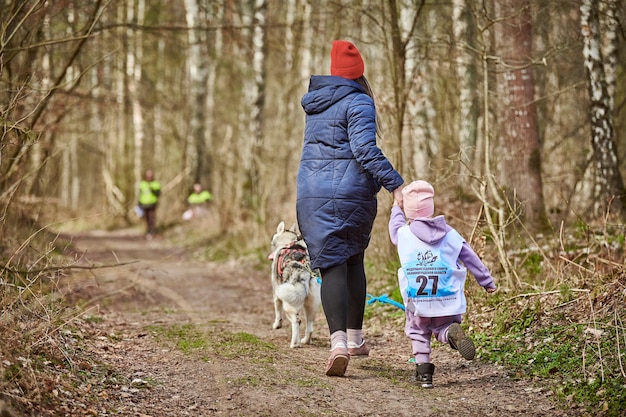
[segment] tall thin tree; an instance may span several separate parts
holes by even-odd
[[[613,80],[615,60],[609,59],[602,53],[614,49],[610,46],[615,40],[614,34],[607,34],[603,40],[601,30],[600,3],[610,12],[602,15],[609,17],[614,16],[617,2],[613,0],[607,0],[600,2],[594,0],[584,0],[581,9],[581,28],[584,44],[583,53],[585,66],[588,78],[588,89],[590,101],[591,134],[592,156],[593,161],[591,165],[593,181],[591,200],[592,204],[592,213],[597,216],[605,213],[609,210],[617,215],[622,216],[626,214],[625,200],[626,196],[623,180],[619,171],[618,157],[615,140],[614,123],[612,115],[613,99],[611,95],[612,87],[609,80]],[[608,27],[616,27],[616,25],[604,25]]]
[[[187,142],[186,168],[192,172],[194,182],[200,182],[205,169],[204,164],[206,149],[206,128],[205,123],[207,99],[208,73],[208,57],[203,46],[207,43],[201,27],[201,8],[198,0],[185,0],[186,14],[186,19],[188,30],[189,51],[187,55],[189,78],[189,91],[191,115],[190,120],[190,127]]]
[[[480,166],[480,161],[475,160],[476,153],[477,123],[477,95],[473,92],[477,81],[477,72],[468,52],[471,34],[470,18],[471,14],[466,0],[453,0],[452,22],[454,47],[453,54],[457,79],[458,103],[458,108],[455,119],[455,124],[458,134],[460,162],[459,169],[459,177],[457,184],[461,187],[468,185],[468,175]]]
[[[143,106],[141,98],[141,91],[143,47],[141,31],[134,30],[135,24],[141,28],[144,22],[145,4],[145,0],[132,0],[127,3],[127,13],[126,17],[129,23],[127,31],[128,40],[132,40],[126,56],[126,79],[131,109],[131,117],[132,133],[134,141],[133,158],[133,170],[135,182],[138,185],[142,177],[142,157],[144,145],[145,133]],[[136,192],[138,192],[138,186],[135,186]]]
[[[396,168],[400,171],[416,177],[427,177],[429,137],[430,130],[428,126],[429,119],[426,113],[428,106],[428,85],[424,82],[425,64],[418,55],[419,51],[417,33],[419,20],[426,1],[419,1],[417,7],[410,6],[395,0],[389,0],[383,3],[383,8],[389,17],[382,28],[385,33],[386,43],[385,51],[392,85],[392,96],[394,140],[403,153],[396,157],[391,153],[390,158],[395,161]]]
[[[266,24],[267,0],[255,0],[252,39],[252,67],[254,78],[253,89],[251,95],[250,134],[253,139],[251,153],[252,158],[248,176],[252,198],[251,204],[262,222],[265,216],[262,203],[265,199],[263,188],[260,180],[263,160],[264,125],[263,121],[265,105],[266,83]]]

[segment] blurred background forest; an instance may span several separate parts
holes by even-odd
[[[295,222],[295,187],[305,119],[300,103],[312,74],[329,74],[331,40],[344,38],[356,44],[365,59],[365,74],[374,89],[381,128],[379,146],[406,180],[425,179],[435,184],[437,210],[475,246],[504,290],[494,308],[501,337],[482,342],[498,344],[489,360],[512,366],[510,351],[581,359],[571,367],[556,365],[547,373],[567,379],[564,396],[575,397],[572,387],[589,386],[606,394],[584,398],[594,404],[617,399],[605,408],[618,414],[624,407],[625,298],[624,247],[626,128],[626,2],[619,0],[180,0],[0,0],[0,249],[2,254],[0,335],[15,334],[15,322],[23,323],[20,302],[42,277],[61,278],[57,268],[47,268],[59,231],[141,228],[134,211],[143,172],[151,168],[163,187],[157,218],[162,234],[178,228],[192,184],[198,181],[215,196],[211,208],[214,230],[194,229],[196,234],[230,240],[223,251],[265,250],[278,221]],[[383,275],[393,289],[395,253],[385,231],[392,199],[384,189],[379,195],[379,214],[371,247],[370,276]],[[547,305],[568,308],[564,315],[541,322]],[[575,348],[546,343],[555,336],[578,343]],[[532,363],[544,363],[533,357],[517,364],[530,376]],[[542,292],[538,299],[515,291]],[[533,330],[536,342],[521,346]],[[610,379],[612,391],[599,386]]]
[[[328,74],[330,42],[338,38],[354,41],[364,55],[367,76],[375,90],[382,129],[379,145],[408,182],[419,177],[433,182],[439,194],[453,195],[455,199],[478,198],[497,228],[520,220],[529,231],[559,230],[560,224],[603,222],[624,215],[623,187],[626,117],[624,23],[626,5],[620,1],[563,0],[546,2],[529,0],[441,1],[188,0],[179,2],[152,0],[103,0],[3,1],[1,9],[0,71],[1,119],[0,201],[5,215],[35,218],[42,213],[58,213],[58,219],[89,216],[98,227],[120,227],[131,222],[142,172],[151,168],[164,186],[159,220],[163,225],[178,220],[193,182],[200,182],[215,195],[215,205],[224,233],[241,228],[263,240],[279,220],[294,220],[295,180],[301,146],[304,116],[300,103],[311,74]],[[381,192],[381,208],[387,208],[392,199]]]

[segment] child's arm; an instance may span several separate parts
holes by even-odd
[[[397,246],[398,240],[398,231],[400,227],[405,226],[406,222],[402,208],[398,205],[393,205],[391,211],[390,219],[388,226],[389,233],[392,243]]]
[[[495,282],[488,269],[467,242],[463,242],[463,245],[459,255],[459,258],[470,272],[474,275],[479,285],[483,287],[488,292],[494,292],[496,288]]]

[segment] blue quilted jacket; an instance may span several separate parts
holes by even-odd
[[[357,82],[339,76],[311,76],[309,90],[303,97],[301,103],[306,114],[306,121],[303,146],[297,181],[297,200],[296,204],[298,225],[309,250],[312,268],[327,268],[344,262],[350,257],[365,250],[369,244],[371,231],[377,211],[377,192],[383,187],[390,192],[403,184],[403,180],[376,144],[376,119],[374,102]]]

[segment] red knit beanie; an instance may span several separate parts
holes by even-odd
[[[331,75],[340,76],[354,80],[363,76],[364,72],[364,62],[358,50],[355,45],[348,41],[339,40],[335,40],[332,45],[331,52],[331,58],[330,71]]]

